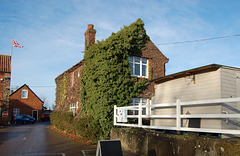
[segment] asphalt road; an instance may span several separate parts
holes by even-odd
[[[96,149],[96,146],[90,145],[81,144],[69,138],[63,136],[59,134],[48,128],[51,124],[48,122],[39,122],[39,123],[23,125],[16,125],[0,128],[0,156],[38,156],[60,156],[83,155],[81,150],[89,150]]]

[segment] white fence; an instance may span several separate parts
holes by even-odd
[[[175,103],[166,103],[162,104],[146,105],[142,105],[141,103],[137,106],[130,106],[120,107],[114,106],[114,125],[117,126],[122,126],[137,127],[155,129],[156,129],[183,131],[200,132],[211,133],[240,134],[240,130],[228,129],[216,129],[198,128],[194,128],[182,127],[181,124],[181,120],[184,119],[194,118],[215,119],[219,119],[224,118],[222,119],[233,118],[240,118],[240,114],[189,114],[183,115],[185,114],[181,114],[181,111],[184,106],[195,106],[206,105],[207,110],[207,106],[225,103],[234,102],[240,102],[240,98],[229,98],[225,99],[221,99],[205,100],[198,101],[182,102],[178,99]],[[176,119],[176,127],[160,126],[143,125],[142,122],[143,118],[148,119]],[[176,114],[174,115],[151,115],[151,108],[159,108],[157,109],[166,108],[172,108],[170,107],[176,108]],[[127,123],[129,118],[137,118],[138,120],[138,124],[131,124]],[[138,115],[129,115],[129,110],[131,111],[136,110],[138,111]],[[143,108],[149,109],[149,111],[146,111],[146,115],[143,115],[142,112]]]

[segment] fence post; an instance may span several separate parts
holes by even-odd
[[[146,115],[151,115],[152,114],[151,111],[152,100],[150,100],[150,104],[148,105],[151,107],[147,107],[148,109],[148,114]]]
[[[177,99],[176,104],[176,127],[177,131],[179,131],[181,127],[181,103],[180,99]]]
[[[117,107],[118,106],[114,105],[114,125],[116,125],[116,111]]]
[[[138,114],[138,127],[141,127],[142,125],[142,100],[140,100]]]

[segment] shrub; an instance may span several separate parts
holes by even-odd
[[[73,121],[73,117],[72,113],[68,112],[63,113],[65,112],[54,111],[51,115],[51,116],[50,120],[53,125],[59,130],[61,131],[65,131],[69,133],[72,133],[73,131],[73,127],[72,123]]]

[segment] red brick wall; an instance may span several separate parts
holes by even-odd
[[[10,87],[10,79],[11,75],[10,73],[6,73],[0,72],[0,107],[1,106],[7,107],[9,99]],[[1,105],[2,102],[3,105]]]
[[[81,83],[80,81],[81,71],[83,67],[83,62],[80,62],[56,78],[56,87],[57,85],[56,92],[56,110],[62,110],[69,111],[70,107],[71,104],[75,104],[76,112],[76,113],[80,111],[81,103],[80,97],[81,89]],[[66,90],[65,91],[65,96],[63,96],[63,90]],[[77,107],[77,102],[78,104],[78,110]],[[65,89],[64,89],[64,85],[65,87]],[[65,85],[64,84],[62,83],[65,83]]]
[[[147,41],[145,45],[145,49],[138,55],[136,56],[140,57],[147,58],[149,63],[148,72],[149,77],[148,80],[153,79],[160,77],[165,76],[165,63],[169,62],[168,61],[168,58],[165,57],[159,49],[155,46],[151,40],[149,41]],[[142,92],[140,96],[143,97],[149,98],[149,99],[153,96],[154,96],[155,91],[154,87],[154,83],[150,82],[149,83],[149,84]]]
[[[32,111],[34,110],[38,110],[38,120],[40,120],[42,113],[42,108],[43,104],[41,100],[37,97],[36,96],[25,84],[23,87],[18,90],[10,96],[10,105],[9,114],[12,118],[13,108],[20,108],[20,114],[26,114],[32,116]],[[28,90],[28,98],[25,99],[21,98],[23,88],[24,90]]]
[[[70,105],[77,102],[79,103],[79,108],[77,111],[81,110],[80,109],[80,99],[81,87],[80,76],[82,75],[78,75],[83,67],[84,63],[80,62],[74,66],[66,71],[55,79],[56,83],[56,110],[62,110],[69,111],[70,107]],[[149,70],[149,76],[148,80],[153,79],[159,77],[165,76],[165,63],[169,62],[168,61],[168,57],[167,59],[161,52],[152,42],[153,41],[147,41],[146,45],[145,46],[145,50],[144,50],[138,55],[136,56],[147,58],[149,61],[149,67],[148,72]],[[143,91],[140,96],[143,97],[148,98],[150,99],[154,94],[155,88],[154,90],[154,85],[153,83],[149,83],[149,84]],[[63,96],[63,89],[65,85],[65,96]],[[63,79],[65,79],[66,83],[64,86],[63,82],[64,83]],[[74,80],[72,77],[74,73]],[[73,85],[72,86],[72,81],[74,81]],[[138,79],[141,80],[141,78]]]
[[[3,82],[4,77],[4,73],[1,73],[0,71],[0,108],[2,105],[3,96],[4,86],[4,80]]]
[[[10,87],[10,83],[11,73],[8,73],[0,72],[0,105],[1,109],[0,114],[0,124],[4,124],[3,125],[7,124],[8,119],[9,121],[8,117],[2,117],[2,113],[3,111],[7,111],[9,106],[9,101]]]

